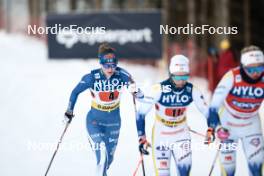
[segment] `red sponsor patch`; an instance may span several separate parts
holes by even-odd
[[[163,168],[167,168],[168,166],[168,162],[166,161],[160,161],[160,167]]]
[[[227,161],[231,161],[232,160],[232,156],[230,155],[226,156],[225,157],[226,162]]]

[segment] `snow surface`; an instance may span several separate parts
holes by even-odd
[[[1,110],[0,133],[0,176],[14,176],[18,175],[31,176],[44,175],[45,171],[54,149],[54,145],[56,145],[65,125],[62,121],[64,112],[66,108],[71,90],[84,74],[99,66],[96,60],[47,60],[47,47],[42,41],[18,35],[10,35],[0,32],[0,90],[0,104]],[[95,156],[88,143],[85,122],[86,115],[90,106],[90,96],[88,90],[80,95],[75,110],[75,117],[66,134],[60,149],[54,161],[49,174],[51,176],[70,176],[74,175],[83,176],[91,176],[95,175],[94,171],[95,165]],[[131,95],[125,93],[122,98],[121,103],[121,112],[122,124],[120,138],[116,152],[115,159],[109,171],[109,176],[132,176],[134,170],[139,159],[134,111]],[[160,70],[149,66],[134,65],[121,62],[120,65],[129,71],[137,82],[147,85],[160,81],[166,77],[166,72]],[[193,160],[192,175],[195,176],[199,175],[204,176],[208,175],[210,166],[213,160],[215,153],[215,149],[209,149],[205,145],[201,150],[195,149],[193,152]],[[195,107],[191,106],[188,111],[188,122],[191,128],[204,134],[206,130],[205,120]],[[243,154],[239,149],[237,176],[247,176],[247,168]],[[191,79],[204,93],[209,101],[210,94],[206,88],[207,84],[206,80],[196,78]],[[154,175],[151,156],[146,156],[145,161],[146,171],[148,176]],[[151,129],[153,122],[153,110],[147,117],[147,129],[148,139],[151,135]],[[202,143],[204,139],[202,137],[192,134],[193,143]],[[220,176],[218,163],[213,174],[215,176]],[[172,166],[172,176],[176,176],[175,166]],[[138,175],[141,175],[141,169]]]

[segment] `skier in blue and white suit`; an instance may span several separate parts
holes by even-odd
[[[113,48],[112,48],[107,44],[105,43],[99,46],[99,56],[101,68],[93,70],[88,74],[84,75],[81,80],[73,90],[71,94],[69,104],[65,115],[70,122],[74,115],[73,114],[74,107],[78,96],[80,93],[88,89],[90,90],[92,98],[91,108],[87,115],[86,123],[88,132],[90,138],[89,142],[91,143],[92,147],[95,151],[97,160],[97,176],[107,176],[107,170],[110,166],[113,160],[113,158],[118,141],[120,127],[121,123],[119,106],[120,102],[120,97],[123,88],[128,86],[131,82],[134,84],[130,74],[123,69],[117,66],[117,59]],[[139,96],[140,93],[134,93],[135,96]]]
[[[175,55],[171,60],[169,69],[170,73],[170,77],[160,83],[153,86],[150,95],[144,94],[144,98],[139,101],[139,106],[137,110],[137,127],[139,139],[139,149],[143,154],[147,154],[146,147],[148,143],[146,139],[145,128],[145,117],[155,103],[155,122],[152,133],[152,153],[155,170],[155,176],[170,176],[170,165],[171,157],[173,157],[177,168],[178,176],[189,176],[191,167],[192,159],[191,147],[190,146],[191,141],[189,129],[186,122],[186,108],[193,102],[205,117],[207,118],[208,108],[203,96],[197,88],[187,81],[189,78],[189,59],[182,55]]]

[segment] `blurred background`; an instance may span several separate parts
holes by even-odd
[[[120,59],[120,66],[128,70],[133,76],[136,81],[142,85],[147,85],[142,89],[149,90],[147,86],[160,81],[168,76],[168,61],[175,54],[183,54],[191,59],[191,81],[202,91],[209,103],[211,94],[221,77],[230,69],[239,65],[240,51],[243,47],[252,44],[264,48],[264,12],[264,0],[97,0],[0,0],[0,105],[1,109],[0,126],[0,175],[7,176],[21,175],[34,176],[43,174],[53,151],[51,144],[56,144],[59,136],[64,127],[62,120],[72,88],[76,85],[83,75],[100,66],[97,59],[97,48],[100,42],[107,41],[117,49],[117,54]],[[95,157],[88,144],[85,123],[85,117],[90,105],[90,95],[88,91],[79,97],[75,110],[76,116],[63,142],[67,148],[60,150],[49,175],[63,176],[72,175],[95,175],[93,168],[95,164]],[[131,97],[127,92],[121,101],[121,115],[123,122],[115,160],[109,171],[109,175],[120,175],[131,176],[138,160],[137,138],[133,106]],[[64,26],[76,24],[82,27],[91,26],[101,26],[106,27],[107,37],[96,35],[79,36],[66,34],[62,35],[50,34],[28,34],[28,26],[45,27],[58,23]],[[160,24],[177,27],[192,24],[197,27],[206,24],[212,26],[237,27],[238,34],[227,35],[211,34],[197,35],[177,34],[159,35]],[[209,151],[207,147],[193,152],[194,164],[192,170],[192,175],[207,175],[216,150]],[[189,125],[193,129],[205,134],[206,128],[205,118],[192,106],[187,112]],[[247,167],[243,153],[239,149],[237,176],[247,176]],[[153,171],[151,157],[146,157],[146,168],[148,175],[152,175]],[[154,118],[147,118],[146,134],[150,134]],[[198,136],[192,135],[193,142],[202,143],[204,139]],[[220,176],[220,169],[218,164],[214,171],[214,176]],[[68,46],[64,43],[68,40],[72,41]],[[260,113],[264,114],[263,104]],[[155,114],[152,110],[149,117]],[[172,176],[177,174],[173,172]]]
[[[223,56],[231,58],[227,61],[223,61],[224,64],[230,64],[232,67],[238,64],[241,48],[250,44],[254,44],[262,48],[264,47],[264,33],[262,21],[264,20],[264,14],[262,11],[264,4],[264,0],[256,0],[252,1],[248,0],[178,0],[160,1],[162,0],[0,0],[0,29],[8,33],[21,33],[27,35],[27,25],[46,26],[47,16],[51,14],[66,14],[76,15],[81,14],[107,12],[111,14],[114,11],[122,12],[131,11],[136,14],[141,12],[148,12],[152,10],[161,11],[161,23],[158,19],[156,24],[166,24],[170,26],[186,26],[186,24],[192,24],[195,26],[206,24],[213,26],[234,26],[238,28],[238,34],[234,35],[217,35],[219,34],[189,35],[185,34],[179,35],[175,35],[171,34],[162,36],[162,65],[158,59],[147,59],[138,58],[143,63],[162,66],[166,69],[167,62],[170,57],[175,54],[182,53],[188,56],[192,61],[192,74],[209,79],[210,83],[210,88],[212,91],[216,83],[226,70],[220,70],[221,74],[217,76],[211,71],[219,69],[217,65],[222,65],[223,55],[226,49],[231,51]],[[29,34],[46,42],[48,36],[44,34]],[[229,44],[220,44],[223,40]]]

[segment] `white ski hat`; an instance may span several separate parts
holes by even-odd
[[[241,59],[241,64],[244,66],[250,65],[251,64],[264,63],[264,59],[263,52],[259,50],[255,50],[257,51],[250,51],[242,54]]]
[[[169,71],[171,74],[177,72],[185,72],[189,73],[189,59],[183,55],[176,55],[172,57],[170,62]]]

